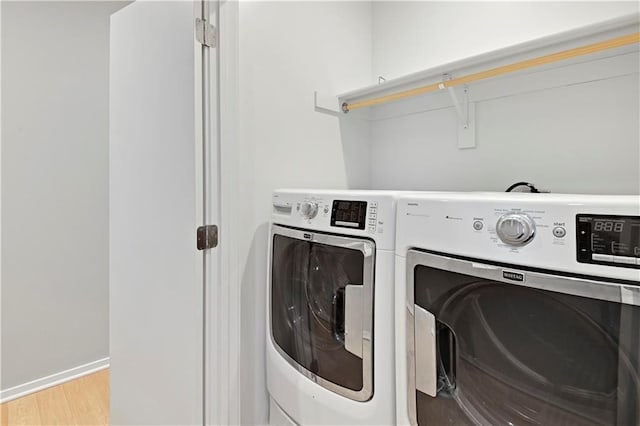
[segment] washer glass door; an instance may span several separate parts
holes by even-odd
[[[325,387],[342,395],[358,400],[368,400],[372,393],[372,372],[371,343],[372,329],[373,243],[369,241],[280,228],[274,231],[271,274],[271,331],[273,342],[281,354],[303,374]]]
[[[617,284],[517,270],[412,251],[408,259],[408,331],[412,334],[409,364],[409,412],[417,424],[589,425],[640,425],[639,373],[640,331],[640,310],[637,290]],[[623,291],[637,291],[629,303],[620,303]],[[433,326],[433,339],[421,330],[430,322]]]

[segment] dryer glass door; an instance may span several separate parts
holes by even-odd
[[[272,236],[271,301],[271,335],[276,348],[299,371],[326,388],[353,399],[364,401],[372,396],[372,370],[371,341],[372,333],[373,245],[372,241],[305,232],[278,227]]]
[[[639,372],[640,334],[640,299],[637,287],[514,269],[445,257],[412,250],[408,257],[408,331],[411,336],[409,368],[409,413],[417,424],[590,425],[640,425]]]

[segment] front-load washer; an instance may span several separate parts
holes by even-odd
[[[352,425],[389,424],[395,422],[394,337],[393,313],[395,220],[396,192],[369,191],[279,190],[273,194],[273,211],[270,235],[267,316],[267,382],[270,399],[270,424],[348,424]]]
[[[484,194],[440,194],[411,197],[399,201],[397,215],[397,333],[398,424],[515,425],[561,424],[566,425],[640,425],[640,197],[504,193]]]

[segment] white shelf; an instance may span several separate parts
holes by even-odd
[[[637,32],[640,22],[640,14],[634,14],[552,35],[457,61],[437,66],[398,78],[388,80],[384,83],[370,86],[343,93],[337,96],[340,104],[344,102],[350,103],[363,100],[442,81],[444,74],[455,76],[459,74],[467,74],[568,49],[605,40],[611,38]],[[537,68],[532,70],[549,69],[611,56],[612,52],[602,52],[595,54],[564,61],[558,63]],[[638,44],[615,49],[617,55],[638,51]]]

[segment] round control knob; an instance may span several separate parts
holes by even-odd
[[[306,201],[301,204],[300,212],[303,217],[307,219],[312,219],[317,215],[318,211],[318,205],[316,202],[310,201]]]
[[[531,217],[523,213],[512,212],[503,215],[499,218],[496,227],[497,233],[500,239],[506,244],[514,246],[522,246],[530,242],[535,237],[535,223]]]

